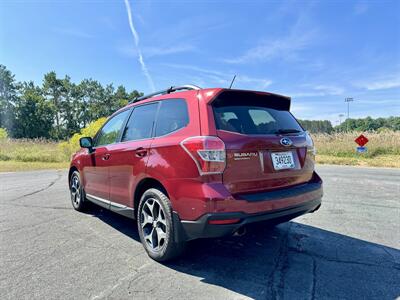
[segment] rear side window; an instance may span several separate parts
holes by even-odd
[[[216,99],[212,105],[217,129],[246,134],[264,134],[289,133],[302,132],[303,130],[296,120],[286,108],[280,101],[289,101],[285,99],[274,98],[274,95],[269,95],[263,96],[257,95],[256,97],[249,93],[231,93],[220,99]]]
[[[144,139],[151,138],[155,117],[157,111],[158,103],[150,104],[139,106],[134,109],[128,121],[123,133],[122,137],[122,141],[128,141]]]
[[[108,145],[117,142],[118,137],[119,139],[120,132],[125,121],[129,114],[130,110],[126,110],[114,116],[103,126],[101,130],[97,135],[95,145],[96,146]]]
[[[162,136],[178,130],[184,127],[188,124],[189,120],[187,106],[185,100],[181,99],[173,99],[161,101],[161,106],[158,115],[155,132],[155,136]]]

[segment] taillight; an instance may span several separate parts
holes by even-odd
[[[311,136],[310,135],[306,130],[305,134],[307,147],[307,152],[315,156],[316,154],[316,149],[314,145],[314,143]]]
[[[201,175],[206,174],[210,174],[221,173],[224,171],[226,164],[226,158],[225,145],[223,141],[219,138],[214,136],[198,136],[194,137],[190,137],[182,141],[181,145],[185,151],[189,154],[196,164]]]

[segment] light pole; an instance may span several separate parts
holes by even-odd
[[[349,97],[347,98],[345,98],[345,102],[347,102],[347,120],[349,120],[349,108],[350,102],[353,102],[354,100],[353,98]],[[349,122],[347,122],[347,131],[349,131]]]
[[[339,125],[341,125],[342,121],[342,117],[344,117],[344,114],[340,114],[338,115],[339,117]]]
[[[349,97],[347,98],[345,98],[345,102],[347,102],[347,119],[349,119],[349,106],[350,102],[353,102],[354,100],[353,98]]]

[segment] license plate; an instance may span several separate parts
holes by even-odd
[[[293,157],[293,153],[289,151],[290,152],[277,152],[271,153],[271,156],[274,168],[276,170],[290,169],[295,168],[295,165]]]

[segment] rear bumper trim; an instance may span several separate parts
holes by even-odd
[[[309,182],[291,187],[287,188],[284,188],[272,191],[268,191],[259,193],[253,193],[236,195],[235,198],[241,200],[245,200],[250,202],[265,201],[273,201],[285,198],[288,198],[311,192],[318,190],[322,188],[322,181],[316,173],[314,172],[313,176],[310,182]]]

